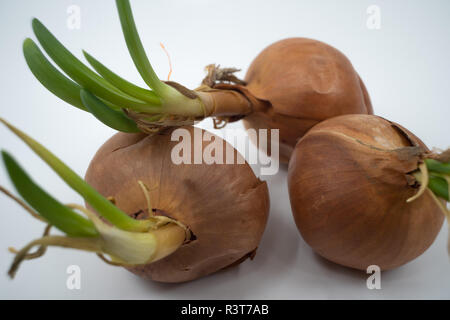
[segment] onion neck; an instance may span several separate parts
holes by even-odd
[[[260,108],[262,103],[250,95],[243,87],[234,85],[223,85],[217,88],[201,87],[195,91],[204,105],[205,107],[205,117],[242,117],[251,113],[256,109]]]
[[[194,90],[190,90],[177,83],[171,82],[170,85],[173,89],[170,95],[162,99],[161,112],[160,114],[141,112],[135,112],[131,110],[127,110],[128,116],[133,119],[142,132],[149,134],[155,133],[167,127],[190,125],[209,117],[228,122],[234,122],[254,112],[264,110],[270,107],[270,103],[259,99],[253,96],[244,85],[220,84],[216,85],[212,88],[204,85]]]

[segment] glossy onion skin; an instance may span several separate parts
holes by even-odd
[[[444,220],[444,216],[428,191],[412,203],[405,202],[418,191],[418,185],[411,182],[409,173],[417,169],[421,154],[428,151],[425,145],[409,131],[396,124],[379,117],[366,115],[347,115],[324,121],[316,126],[301,139],[295,149],[289,165],[288,180],[291,205],[296,224],[304,240],[320,255],[327,259],[344,266],[364,270],[370,265],[377,265],[383,270],[391,269],[402,265],[421,255],[433,242],[440,230]]]
[[[280,158],[281,162],[287,162],[298,140],[312,127],[319,122],[336,116],[348,114],[374,114],[370,99],[364,84],[348,59],[338,50],[320,41],[304,38],[289,38],[275,43],[263,50],[255,59],[249,68],[245,78],[249,92],[257,98],[262,100],[269,101],[271,106],[267,109],[252,113],[244,118],[244,124],[246,128],[264,129],[269,128],[280,129]]]
[[[179,141],[172,141],[169,133],[154,135],[117,133],[100,148],[90,164],[85,179],[103,195],[115,197],[117,206],[128,214],[132,215],[142,210],[147,214],[147,207],[143,192],[137,183],[139,179],[149,187],[153,210],[158,214],[164,214],[179,221],[191,229],[196,239],[183,245],[176,252],[165,258],[151,264],[129,268],[134,273],[144,278],[162,282],[185,282],[207,275],[229,266],[243,261],[254,254],[264,231],[269,211],[269,197],[267,185],[256,177],[247,163],[233,165],[221,164],[175,165],[171,159],[171,150]],[[191,134],[192,150],[190,154],[194,155],[194,127],[185,127]],[[203,142],[202,150],[212,142]],[[241,156],[233,148],[235,155]]]

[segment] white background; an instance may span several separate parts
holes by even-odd
[[[204,75],[203,66],[212,63],[243,68],[243,74],[254,57],[267,45],[282,38],[297,36],[319,39],[336,47],[347,55],[367,85],[377,114],[400,123],[421,137],[429,147],[449,147],[450,47],[450,1],[368,1],[364,0],[346,1],[206,1],[133,0],[132,5],[140,34],[154,66],[161,78],[165,78],[168,72],[167,58],[159,46],[162,41],[170,53],[174,67],[173,80],[195,89]],[[256,258],[239,266],[190,283],[171,285],[146,282],[122,269],[105,265],[94,254],[51,248],[43,258],[24,263],[14,282],[7,278],[6,272],[13,257],[7,250],[8,246],[20,247],[41,234],[43,225],[32,219],[11,200],[0,195],[0,298],[50,298],[73,299],[83,298],[154,299],[333,299],[450,298],[450,264],[446,249],[447,223],[434,243],[422,256],[407,265],[382,274],[381,290],[368,290],[366,286],[367,274],[338,266],[315,255],[301,238],[294,224],[288,199],[285,167],[277,175],[263,178],[269,182],[271,201],[270,219]],[[127,52],[113,1],[62,0],[18,1],[0,1],[0,22],[1,56],[0,88],[1,92],[0,114],[47,146],[82,176],[96,150],[114,131],[102,125],[90,115],[65,104],[42,87],[27,68],[21,52],[22,40],[32,35],[31,17],[36,16],[73,52],[80,57],[82,47],[127,79],[143,85]],[[0,127],[0,147],[13,153],[36,180],[61,201],[82,203],[81,199],[62,182],[49,168],[3,127]],[[72,264],[81,266],[81,290],[67,290],[66,285],[66,268]],[[370,30],[366,26],[367,8],[374,4],[381,8],[381,30]],[[66,25],[68,7],[73,4],[81,7],[81,30],[69,30]],[[11,187],[4,170],[0,167],[0,184]],[[211,129],[211,119],[199,125]],[[231,128],[242,126],[234,123]]]

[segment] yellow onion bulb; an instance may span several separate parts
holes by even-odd
[[[189,132],[192,160],[191,164],[177,164],[172,161],[172,151],[179,142],[171,139],[172,129],[156,135],[118,133],[105,143],[99,150],[91,162],[86,174],[86,181],[104,196],[113,198],[117,207],[136,219],[142,219],[152,215],[164,215],[188,227],[192,235],[191,239],[167,257],[150,264],[128,267],[130,271],[144,278],[162,282],[181,282],[193,280],[210,274],[253,257],[260,241],[267,222],[269,207],[269,195],[266,183],[259,180],[238,152],[216,135],[211,141],[202,141],[196,151],[195,135],[205,133],[201,129],[190,127],[182,127]],[[199,151],[204,152],[213,142],[222,142],[222,153],[225,161],[226,152],[232,151],[235,158],[235,164],[194,164],[194,153]],[[151,208],[138,182],[140,180],[148,189],[148,193],[151,204]]]
[[[268,107],[249,114],[243,120],[246,128],[263,129],[279,129],[280,141],[280,160],[287,163],[293,150],[298,141],[308,130],[321,121],[337,116],[348,114],[373,114],[373,110],[369,95],[363,82],[347,57],[341,52],[329,45],[316,40],[304,38],[290,38],[276,42],[262,51],[251,64],[245,77],[246,89],[256,98],[268,102]]]
[[[419,186],[412,175],[429,151],[422,141],[406,129],[397,124],[376,116],[366,115],[346,115],[327,120],[315,126],[297,144],[289,164],[288,182],[291,205],[296,224],[304,240],[320,255],[329,260],[344,266],[364,270],[371,265],[377,265],[383,270],[391,269],[402,265],[418,257],[433,243],[443,224],[444,216],[437,203],[430,192],[425,193],[413,202],[406,201],[417,193]]]

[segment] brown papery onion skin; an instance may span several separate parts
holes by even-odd
[[[413,134],[399,125],[379,117],[366,115],[348,115],[327,120],[314,127],[297,144],[289,164],[288,180],[291,205],[296,224],[304,240],[320,255],[329,260],[344,266],[364,270],[371,265],[377,265],[383,270],[391,269],[402,265],[421,255],[433,242],[443,225],[444,216],[428,191],[410,204],[405,201],[417,192],[418,186],[409,174],[417,169],[422,156],[429,152],[425,145]]]
[[[289,38],[277,42],[264,49],[254,60],[248,70],[245,79],[246,84],[245,88],[256,98],[269,102],[268,107],[260,109],[248,115],[244,119],[245,128],[266,129],[280,129],[280,162],[287,162],[298,140],[311,128],[316,124],[326,119],[345,114],[373,114],[373,109],[368,93],[364,84],[346,56],[336,49],[320,41],[304,38]]]
[[[154,213],[168,216],[180,222],[189,228],[195,236],[193,240],[183,245],[174,253],[163,259],[147,265],[131,267],[130,271],[144,278],[162,282],[172,283],[190,281],[210,274],[253,256],[262,236],[267,221],[269,209],[269,197],[267,185],[256,177],[248,164],[174,164],[171,159],[171,150],[179,141],[171,141],[171,130],[157,135],[133,134],[117,133],[100,148],[90,164],[86,174],[86,181],[106,197],[114,197],[117,206],[129,215],[134,216],[138,212],[138,218],[148,216],[146,200],[138,183],[139,179],[148,186]],[[192,146],[191,152],[193,160],[194,150],[194,127],[183,127],[190,131]],[[242,156],[228,144],[235,156]],[[211,143],[203,141],[202,150]],[[227,144],[223,143],[224,160]]]

